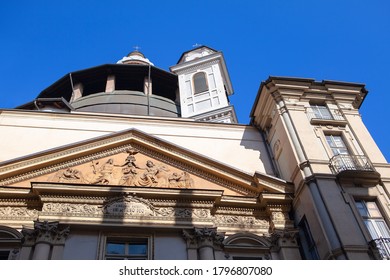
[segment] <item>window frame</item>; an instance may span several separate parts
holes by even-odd
[[[3,252],[8,252],[8,260],[16,259],[20,257],[18,255],[22,245],[22,240],[23,236],[20,232],[15,229],[8,227],[4,226],[0,226],[0,251]]]
[[[313,115],[315,119],[328,120],[335,120],[335,119],[332,113],[326,103],[322,103],[324,104],[310,104],[310,107]],[[329,116],[324,116],[322,112],[325,111],[328,115]]]
[[[98,259],[109,260],[149,260],[153,259],[153,248],[152,243],[153,245],[153,239],[152,235],[148,235],[134,234],[129,235],[113,233],[110,233],[102,235],[100,244],[99,255]],[[125,250],[125,254],[107,254],[107,244],[110,242],[115,242],[122,243],[126,245],[129,245],[135,241],[139,242],[145,239],[147,248],[146,251],[146,256],[139,254],[129,254],[131,253],[126,254],[126,248]]]
[[[325,132],[324,134],[326,143],[328,148],[329,148],[331,156],[344,155],[352,155],[351,151],[345,139],[342,134],[327,133]],[[334,139],[336,137],[340,139],[342,144],[343,144],[343,147],[339,147]],[[345,153],[334,153],[334,149],[340,150],[341,149],[345,149]],[[330,140],[337,145],[333,147],[329,144],[328,137],[330,137]]]
[[[196,95],[201,94],[210,90],[208,79],[208,75],[207,72],[203,71],[199,71],[199,72],[194,73],[191,80],[192,80],[193,91],[193,95]],[[200,74],[204,76],[203,77],[205,82],[205,90],[197,91],[197,89],[195,81],[195,77]]]
[[[386,238],[390,238],[390,230],[389,226],[386,221],[379,204],[375,200],[355,199],[355,206],[359,214],[363,221],[363,223],[368,232],[371,239]],[[371,216],[370,210],[367,206],[368,202],[369,203],[376,206],[376,210],[381,216]],[[358,205],[359,202],[364,208],[362,210]],[[383,223],[384,226],[382,227],[379,226],[379,223]],[[361,210],[366,211],[364,216]],[[368,227],[368,221],[372,225]],[[374,229],[375,237],[372,231]],[[382,230],[386,231],[388,232],[383,232]]]

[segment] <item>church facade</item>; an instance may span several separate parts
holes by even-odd
[[[367,93],[364,84],[281,77],[270,77],[261,84],[251,112],[251,124],[239,124],[229,97],[233,91],[223,53],[206,46],[201,46],[182,54],[178,62],[167,71],[154,66],[142,53],[135,51],[117,62],[70,73],[43,90],[34,101],[12,109],[0,110],[0,129],[2,134],[0,164],[0,259],[14,260],[37,259],[169,259],[266,260],[325,259],[388,259],[390,255],[389,207],[390,167],[364,125],[358,111]]]

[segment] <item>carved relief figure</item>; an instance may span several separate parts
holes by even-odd
[[[71,168],[67,168],[66,170],[62,170],[56,173],[54,177],[56,178],[54,180],[61,183],[84,183],[84,179],[82,174],[79,170]]]
[[[107,160],[108,161],[98,168],[96,168],[99,163],[98,161],[96,164],[92,163],[94,170],[93,169],[94,174],[98,174],[97,180],[92,183],[95,184],[100,184],[107,185],[111,183],[112,183],[113,177],[114,162],[111,158]]]
[[[140,179],[142,180],[141,186],[142,185],[147,186],[151,186],[158,183],[157,178],[157,174],[159,171],[159,170],[155,164],[152,161],[148,160],[146,164],[145,172],[143,174]]]
[[[135,179],[138,174],[137,170],[138,169],[126,166],[122,168],[122,175],[118,183],[119,185],[124,186],[133,186],[134,184]]]
[[[98,160],[93,160],[88,165],[80,166],[81,171],[74,168],[67,168],[56,173],[53,177],[48,180],[52,181],[66,183],[83,183],[107,185],[135,186],[139,187],[190,188],[194,186],[194,181],[187,172],[171,172],[167,166],[162,164],[156,163],[148,158],[144,165],[137,162],[136,155],[140,152],[132,147],[126,150],[127,156],[122,154],[115,157],[116,165],[113,158]]]
[[[168,178],[169,182],[169,187],[172,188],[189,188],[193,187],[193,181],[190,177],[190,176],[187,172],[183,172],[180,174],[179,174],[175,172]]]

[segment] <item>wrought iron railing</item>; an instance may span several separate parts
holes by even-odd
[[[390,260],[390,238],[384,238],[380,237],[380,238],[372,240],[370,243],[371,246],[378,251],[379,255],[380,258],[384,260]]]
[[[339,173],[343,171],[375,171],[371,163],[367,157],[362,155],[335,155],[337,156],[333,156],[330,160],[330,165],[336,173]]]

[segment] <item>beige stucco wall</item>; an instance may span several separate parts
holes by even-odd
[[[273,175],[272,170],[263,140],[259,132],[252,126],[243,125],[196,122],[184,119],[161,119],[120,116],[107,116],[88,114],[65,114],[29,111],[10,111],[1,111],[0,120],[0,130],[2,137],[0,141],[0,148],[3,152],[0,156],[0,162],[13,159],[65,145],[133,128],[170,142],[248,173],[252,174],[256,171]]]
[[[360,141],[367,155],[373,163],[387,163],[387,162],[382,153],[376,144],[371,135],[368,131],[361,118],[360,115],[345,114],[345,116],[350,125],[353,129],[353,131],[356,136]]]

